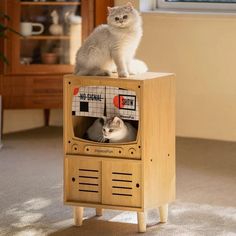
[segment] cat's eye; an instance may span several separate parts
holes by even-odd
[[[115,21],[119,21],[119,17],[115,17]]]
[[[113,129],[109,129],[109,132],[113,132],[115,130]]]
[[[128,19],[128,17],[129,16],[125,15],[124,14],[123,19]]]
[[[103,130],[103,132],[107,131],[104,129],[106,128],[101,129]]]

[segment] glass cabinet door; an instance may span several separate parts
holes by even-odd
[[[79,0],[18,0],[17,5],[19,6],[18,11],[15,10],[18,19],[17,22],[19,31],[23,36],[21,37],[17,36],[16,45],[12,45],[16,53],[14,57],[14,71],[26,73],[38,73],[42,72],[55,73],[72,72],[75,61],[75,56],[78,49],[81,45],[82,32],[81,1]]]

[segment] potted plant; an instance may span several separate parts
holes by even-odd
[[[0,13],[0,40],[8,39],[6,34],[9,30],[10,31],[14,33],[20,35],[18,36],[22,36],[22,35],[10,27],[8,27],[6,22],[10,20],[10,17],[7,15],[1,12]],[[0,61],[6,64],[9,64],[8,60],[4,54],[4,53],[1,49],[0,51]]]
[[[41,46],[41,59],[43,64],[57,64],[58,62],[59,57],[59,53],[57,49],[57,45],[54,43],[51,42],[47,42]]]
[[[21,36],[22,35],[10,27],[7,26],[7,21],[11,20],[9,19],[11,18],[7,15],[1,12],[0,13],[0,40],[3,42],[4,39],[7,39],[7,37],[6,33],[9,31],[10,31]],[[2,146],[2,144],[1,140],[2,138],[2,98],[0,94],[0,150]],[[7,64],[9,64],[8,60],[4,54],[4,52],[3,48],[0,48],[0,62]]]

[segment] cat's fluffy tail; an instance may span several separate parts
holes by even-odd
[[[137,74],[144,73],[148,71],[148,68],[146,64],[142,61],[137,59],[133,59],[131,63],[132,72],[135,74]]]

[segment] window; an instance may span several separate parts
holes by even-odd
[[[161,9],[180,9],[190,9],[209,10],[219,10],[217,9],[226,10],[236,10],[236,0],[157,0],[157,7]]]

